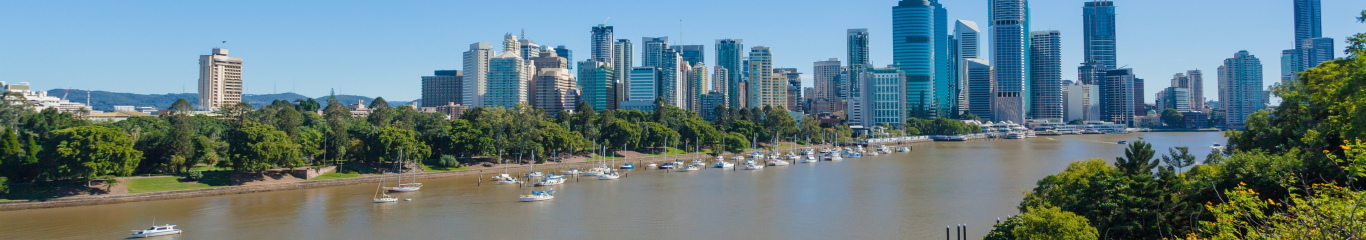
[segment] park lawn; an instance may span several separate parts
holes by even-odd
[[[423,164],[424,165],[421,165],[424,170],[424,172],[432,172],[451,171],[464,170],[467,168],[461,167],[451,168],[432,166],[427,165]]]
[[[168,191],[192,189],[207,188],[212,187],[211,185],[197,182],[182,182],[180,177],[153,177],[151,178],[139,178],[129,179],[127,188],[130,193],[158,192],[163,191]]]
[[[338,179],[358,177],[362,174],[353,172],[347,173],[329,172],[307,180],[319,180]]]
[[[691,153],[681,149],[670,147],[666,147],[667,151],[663,153],[657,154],[649,154],[649,156],[673,156],[678,155],[691,154]]]
[[[197,170],[202,172],[219,171],[230,171],[233,169],[229,168],[219,167],[207,164],[197,164],[189,169],[193,170]]]

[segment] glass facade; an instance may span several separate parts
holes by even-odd
[[[910,116],[925,118],[932,118],[936,112],[935,83],[936,61],[934,56],[936,48],[935,19],[936,8],[927,0],[901,0],[898,6],[893,7],[893,66],[898,68],[906,74],[907,88],[905,92],[907,108]]]

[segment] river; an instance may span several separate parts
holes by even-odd
[[[186,232],[160,239],[694,239],[943,239],[946,225],[967,224],[971,240],[983,237],[997,218],[1018,213],[1016,207],[1023,196],[1039,179],[1063,170],[1070,161],[1098,157],[1111,162],[1125,150],[1117,141],[1150,140],[1160,157],[1169,147],[1186,146],[1202,161],[1213,143],[1226,142],[1221,132],[1194,133],[1138,133],[1123,135],[1088,135],[1042,136],[1033,139],[916,143],[913,152],[770,168],[754,171],[707,168],[699,172],[670,172],[636,169],[625,178],[611,182],[585,178],[554,187],[556,198],[549,202],[519,203],[516,196],[523,190],[516,185],[476,184],[476,176],[426,180],[421,192],[398,194],[413,200],[389,204],[371,204],[374,184],[80,207],[0,212],[0,239],[125,239],[132,229],[144,229],[153,224],[175,223]]]

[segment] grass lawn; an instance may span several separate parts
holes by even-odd
[[[206,188],[212,187],[212,185],[195,182],[182,182],[180,177],[153,177],[151,178],[141,178],[129,179],[127,188],[130,193],[154,192],[180,190]]]
[[[362,174],[353,172],[349,173],[345,173],[329,172],[307,180],[320,180],[337,179],[358,177]]]
[[[623,159],[623,157],[617,156],[598,156],[594,155],[596,156],[590,158],[588,161],[598,161],[615,160],[619,160]]]
[[[663,153],[657,154],[649,154],[649,156],[670,156],[687,154],[691,154],[691,152],[688,152],[684,150],[671,147],[666,147],[667,151]]]
[[[191,166],[191,170],[196,170],[204,172],[215,171],[229,171],[233,170],[230,168],[226,168],[205,164],[198,164],[192,167]]]

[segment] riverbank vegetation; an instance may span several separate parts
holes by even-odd
[[[1366,33],[1350,37],[1348,57],[1326,62],[1299,75],[1299,81],[1274,86],[1271,91],[1284,100],[1275,110],[1254,113],[1247,121],[1246,130],[1225,132],[1230,141],[1225,151],[1212,153],[1199,163],[1184,149],[1170,149],[1160,159],[1148,143],[1136,140],[1113,165],[1097,159],[1071,163],[1062,173],[1043,178],[1019,204],[1020,218],[1036,215],[1058,215],[1041,209],[1056,209],[1082,217],[1093,229],[1065,228],[1077,239],[1366,239],[1366,142],[1366,46]],[[1049,231],[1061,228],[1027,228],[1023,220],[1009,220],[996,226],[985,239],[1030,239],[1027,235],[1057,233]],[[1358,21],[1366,21],[1364,10]]]

